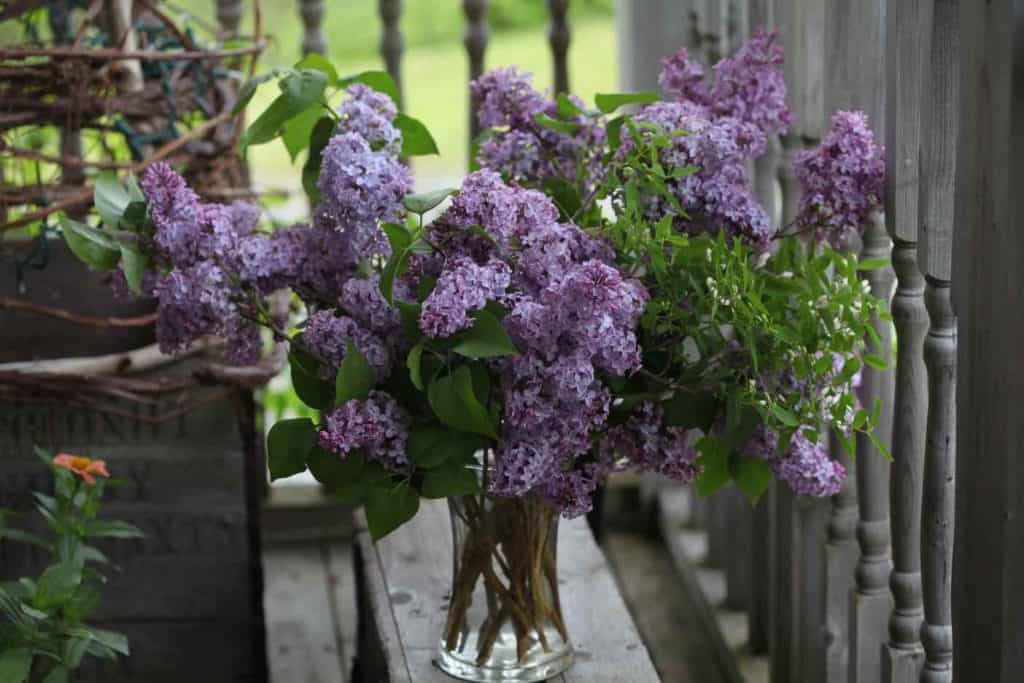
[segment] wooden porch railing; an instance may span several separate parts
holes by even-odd
[[[843,460],[851,475],[832,503],[797,500],[784,487],[774,487],[754,511],[738,496],[723,495],[696,506],[692,519],[712,532],[708,560],[725,571],[728,606],[749,613],[749,648],[770,655],[773,683],[950,683],[955,651],[959,682],[1012,681],[1024,665],[1024,542],[1017,500],[1024,496],[1024,467],[1020,467],[1024,389],[1022,238],[1016,223],[1024,213],[1024,194],[1015,188],[1024,155],[1021,81],[1024,8],[1020,0],[967,3],[949,0],[622,0],[618,3],[623,89],[651,89],[659,57],[685,44],[711,62],[735,49],[755,27],[779,28],[785,52],[790,101],[797,125],[753,165],[753,183],[769,214],[784,225],[795,215],[798,190],[790,168],[794,154],[819,140],[834,109],[863,109],[888,150],[885,211],[863,236],[863,258],[891,257],[892,267],[868,272],[871,291],[892,301],[894,325],[878,321],[879,337],[899,343],[894,372],[865,371],[862,392],[865,405],[881,397],[885,410],[876,433],[892,446],[893,462],[887,462],[867,442],[859,443],[857,460]],[[470,78],[482,72],[487,35],[487,0],[462,0]],[[567,0],[547,0],[556,90],[569,88]],[[382,59],[401,85],[401,0],[380,0]],[[323,0],[298,0],[305,28],[303,49],[323,52]],[[956,483],[957,357],[968,360],[958,406],[971,409],[960,435],[961,470],[972,474]],[[237,0],[218,0],[224,27],[237,26]],[[969,337],[970,343],[958,352],[954,300]],[[954,567],[954,487],[959,491],[957,561]],[[749,535],[749,542],[722,543],[722,530]],[[961,600],[954,616],[951,594],[955,578]]]

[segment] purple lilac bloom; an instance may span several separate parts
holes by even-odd
[[[380,277],[375,274],[368,278],[352,278],[343,285],[339,301],[341,308],[361,325],[389,341],[395,341],[400,331],[400,322],[397,309],[388,304],[380,291]]]
[[[732,56],[721,61],[714,68],[715,78],[710,97],[710,106],[716,115],[730,117],[755,125],[765,136],[785,132],[792,126],[792,116],[786,104],[786,88],[782,67],[784,60],[783,50],[776,40],[777,32],[768,33],[759,29],[751,39]]]
[[[395,155],[383,150],[375,152],[368,141],[355,131],[332,136],[323,152],[323,160],[318,184],[323,200],[317,211],[317,220],[340,231],[352,231],[352,238],[358,249],[364,232],[378,233],[377,221],[396,221],[400,215],[402,198],[412,190],[411,172]]]
[[[320,433],[319,443],[325,450],[345,456],[360,448],[369,459],[377,462],[387,469],[396,472],[404,471],[408,465],[406,446],[411,419],[390,395],[381,391],[371,391],[366,400],[349,400],[326,416],[326,429]]]
[[[660,161],[667,169],[695,166],[698,171],[685,177],[669,180],[669,191],[689,218],[678,217],[687,232],[716,232],[723,228],[730,237],[741,237],[753,245],[764,246],[774,234],[767,215],[754,197],[747,179],[744,164],[763,150],[764,137],[754,125],[729,117],[714,118],[707,108],[689,103],[661,102],[643,107],[634,120],[655,124],[662,132],[688,131],[687,135],[674,135],[671,147],[660,151]],[[650,196],[647,210],[652,218],[679,213],[675,205],[663,197]],[[623,142],[620,154],[624,154],[635,147],[635,141],[627,137]]]
[[[655,472],[681,483],[690,483],[700,474],[701,468],[696,464],[697,453],[693,446],[691,435],[685,429],[663,426],[663,411],[660,406],[650,402],[644,402],[637,407],[624,424],[609,429],[600,446],[608,458],[624,458],[641,470]]]
[[[768,428],[764,423],[760,423],[746,442],[739,450],[742,455],[746,457],[766,460],[770,461],[776,458],[778,447],[778,438],[777,434]]]
[[[545,111],[548,105],[547,99],[532,87],[532,74],[519,72],[516,67],[491,69],[470,83],[471,95],[477,106],[477,115],[480,125],[485,128],[494,128],[506,126],[514,128],[522,128],[533,124],[534,116]]]
[[[785,454],[771,461],[772,471],[780,480],[785,481],[796,494],[818,497],[825,497],[837,494],[845,477],[845,468],[838,462],[831,459],[822,444],[810,441],[801,432],[793,435],[789,449]]]
[[[447,337],[473,325],[469,314],[484,307],[488,300],[496,299],[502,296],[510,283],[511,269],[506,263],[497,259],[492,259],[483,265],[479,265],[469,257],[457,256],[447,260],[433,290],[423,303],[420,318],[420,326],[424,333],[431,337]]]
[[[393,360],[392,353],[387,344],[376,335],[360,326],[354,319],[344,316],[336,316],[330,311],[319,311],[308,317],[303,330],[303,341],[307,349],[328,365],[321,368],[324,379],[333,380],[344,359],[348,342],[351,342],[366,359],[379,381],[385,380],[390,373]]]
[[[705,105],[709,103],[709,96],[705,80],[705,70],[702,64],[690,58],[686,47],[682,47],[674,55],[661,59],[661,69],[658,79],[659,86],[664,94],[676,101]]]
[[[885,171],[884,152],[876,145],[865,115],[861,112],[839,111],[832,115],[830,131],[817,149],[800,152],[794,163],[794,170],[802,188],[797,221],[799,225],[816,228],[818,238],[840,247],[853,234],[863,233],[873,213],[880,208],[883,195]]]
[[[140,186],[146,198],[149,209],[149,215],[155,228],[154,239],[159,255],[166,263],[179,267],[189,267],[205,256],[202,250],[205,243],[201,223],[201,205],[198,197],[187,185],[184,179],[165,162],[156,162],[145,171],[140,180]]]
[[[398,112],[395,105],[388,95],[376,91],[364,84],[356,83],[347,87],[346,92],[350,97],[339,106],[338,112],[340,119],[336,130],[337,134],[353,132],[364,138],[372,148],[396,156],[401,152],[402,138],[401,132],[392,124]]]

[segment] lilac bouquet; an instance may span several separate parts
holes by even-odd
[[[222,338],[227,359],[242,364],[258,360],[266,334],[288,344],[294,390],[321,418],[282,420],[268,434],[271,476],[287,476],[308,468],[336,494],[366,505],[371,533],[379,539],[415,514],[420,499],[480,493],[509,498],[535,495],[569,517],[589,511],[595,490],[609,473],[632,468],[694,483],[706,494],[733,480],[755,500],[773,474],[804,495],[836,493],[844,470],[824,453],[825,427],[846,444],[856,431],[870,435],[877,411],[861,407],[854,390],[861,365],[882,362],[863,348],[871,316],[882,309],[858,281],[856,260],[827,246],[848,231],[861,229],[878,202],[882,162],[861,114],[839,112],[822,147],[799,158],[797,172],[806,189],[797,230],[788,234],[774,226],[750,189],[745,164],[765,151],[767,139],[791,126],[775,34],[762,34],[709,71],[682,51],[662,62],[663,100],[653,93],[597,95],[595,110],[573,96],[540,94],[516,68],[491,70],[471,85],[480,125],[479,166],[457,189],[412,195],[412,177],[401,157],[437,151],[423,124],[397,110],[395,85],[379,71],[342,80],[322,59],[310,58],[280,75],[281,96],[248,128],[245,145],[308,139],[303,179],[314,205],[310,222],[264,232],[255,206],[204,203],[171,167],[159,161],[124,188],[107,176],[96,185],[104,229],[64,219],[68,244],[93,266],[118,270],[121,287],[158,300],[157,335],[162,351],[180,353],[205,336]],[[274,314],[267,297],[281,290],[291,291],[305,316],[294,328]]]

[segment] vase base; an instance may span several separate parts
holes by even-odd
[[[571,666],[573,659],[572,646],[566,645],[552,652],[533,653],[520,663],[513,643],[509,644],[508,652],[504,652],[499,642],[486,665],[478,665],[472,660],[465,659],[457,652],[448,651],[442,644],[435,664],[443,671],[454,678],[475,683],[497,683],[501,682],[534,683],[542,682],[561,674]]]

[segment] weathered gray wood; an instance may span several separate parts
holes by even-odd
[[[770,496],[766,493],[753,511],[751,551],[751,568],[753,575],[751,587],[751,601],[748,613],[748,645],[752,654],[759,655],[768,653],[770,645],[771,590],[770,573],[771,553],[770,548],[771,534]]]
[[[380,50],[387,71],[393,78],[398,88],[400,101],[404,99],[404,86],[402,78],[402,60],[405,44],[404,38],[401,30],[402,0],[378,0],[378,10],[382,23]]]
[[[727,38],[728,44],[728,54],[732,54],[744,44],[750,34],[749,13],[748,0],[728,0]]]
[[[728,514],[725,508],[726,502],[722,495],[713,495],[705,500],[705,509],[707,514],[705,525],[708,535],[708,551],[705,564],[709,567],[717,569],[724,569],[726,561],[726,557],[732,550],[732,545],[729,537]]]
[[[221,29],[226,35],[231,36],[237,35],[243,13],[242,0],[216,0],[216,16]]]
[[[826,644],[824,681],[846,683],[848,679],[850,649],[849,632],[849,618],[850,594],[854,586],[854,575],[859,549],[855,539],[858,516],[856,488],[856,460],[844,452],[837,439],[832,439],[830,446],[832,458],[840,461],[846,469],[847,475],[838,494],[832,498],[832,507],[826,534],[825,614]]]
[[[1024,213],[1024,81],[1020,78],[1024,64],[1024,5],[1016,0],[959,3],[961,23],[961,106],[952,279],[953,306],[959,322],[957,400],[956,526],[954,560],[954,668],[956,681],[1018,681],[1024,666],[1024,492],[1024,469],[1021,465],[1024,442],[1024,360],[1020,344],[1024,334],[1024,282],[1022,224]]]
[[[800,527],[799,546],[799,581],[801,593],[800,597],[799,632],[800,663],[798,680],[804,683],[820,683],[824,680],[827,643],[825,577],[826,570],[825,539],[831,505],[828,500],[805,497],[798,500],[798,509]]]
[[[824,84],[825,0],[773,0],[773,15],[776,26],[780,32],[780,45],[784,48],[785,60],[784,70],[788,91],[788,97],[795,123],[789,135],[816,140],[822,138],[825,125],[823,93]]]
[[[568,52],[571,36],[567,15],[570,0],[547,0],[550,16],[550,21],[548,33],[548,38],[552,53],[554,80],[554,92],[559,93],[568,93],[570,89],[569,82]]]
[[[463,0],[462,5],[466,20],[463,40],[469,59],[469,76],[472,81],[483,73],[484,57],[488,39],[487,8],[487,0]],[[480,131],[476,115],[476,107],[470,97],[470,147]]]
[[[771,571],[772,595],[771,639],[770,647],[772,680],[777,682],[786,681],[799,681],[801,659],[800,604],[802,589],[800,574],[800,533],[796,496],[784,485],[774,482],[774,505],[771,523],[773,534]]]
[[[354,560],[351,543],[344,543],[339,540],[323,544],[326,562],[329,593],[336,637],[341,655],[343,672],[348,680],[357,651],[357,617],[354,566]]]
[[[723,567],[726,573],[727,593],[725,603],[727,609],[741,611],[747,609],[750,604],[754,569],[752,557],[753,509],[748,499],[734,486],[728,486],[717,495],[722,498],[724,523],[722,531],[727,544]]]
[[[322,27],[324,8],[323,0],[299,0],[299,10],[303,25],[302,50],[304,54],[316,53],[321,54],[326,54],[326,41]]]
[[[619,59],[619,83],[623,91],[658,90],[657,79],[660,67],[659,60],[673,53],[681,47],[692,45],[694,40],[692,29],[691,8],[692,0],[620,0],[616,5],[617,36]]]
[[[922,349],[927,328],[927,312],[923,303],[924,281],[917,264],[919,169],[922,90],[929,47],[932,0],[900,0],[888,4],[886,36],[887,85],[886,114],[886,179],[885,202],[887,230],[893,240],[892,261],[898,281],[892,307],[898,345],[895,392],[890,493],[893,568],[889,582],[895,605],[889,621],[889,639],[883,653],[883,679],[895,683],[912,683],[918,679],[924,655],[918,636],[923,615],[920,569],[921,492],[927,405],[926,373]]]
[[[959,127],[959,0],[936,0],[934,7],[929,72],[924,91],[920,204],[921,228],[920,257],[926,273],[925,298],[931,323],[923,350],[928,373],[929,402],[922,510],[922,574],[924,617],[920,636],[926,653],[921,679],[922,683],[952,683],[953,645],[951,595],[954,531],[954,483],[956,432],[956,375],[957,337],[950,290],[954,213],[957,135]]]
[[[442,501],[424,501],[416,518],[374,546],[364,531],[359,533],[362,570],[370,580],[360,597],[372,603],[372,610],[361,610],[361,614],[372,614],[386,652],[390,678],[364,679],[424,683],[450,681],[432,663],[445,621],[444,599],[451,587],[451,535],[447,507]],[[632,683],[653,683],[659,680],[647,651],[627,611],[604,558],[583,518],[561,523],[558,550],[561,598],[568,630],[577,655],[572,668],[554,680],[563,683],[609,683],[628,680]]]
[[[886,639],[886,627],[893,602],[887,581],[891,570],[889,519],[889,492],[890,464],[867,438],[857,437],[857,480],[859,519],[857,531],[860,553],[855,575],[857,589],[851,596],[850,632],[851,646],[851,682],[856,683],[874,683],[880,679],[882,645]],[[863,371],[862,397],[866,405],[871,406],[877,397],[883,405],[874,433],[883,444],[891,444],[893,413],[894,378],[891,370],[876,370],[866,366]],[[890,252],[890,241],[885,231],[882,215],[878,214],[871,221],[864,235],[862,259],[885,258]],[[888,301],[892,288],[894,276],[891,266],[868,271],[866,278],[874,295]],[[883,347],[871,350],[891,363],[892,334],[890,324],[876,319],[874,323]]]
[[[331,587],[328,582],[325,551],[315,544],[269,547],[264,551],[265,605],[268,661],[272,683],[300,682],[305,683],[343,683],[346,679],[343,666],[343,658],[332,617]]]

